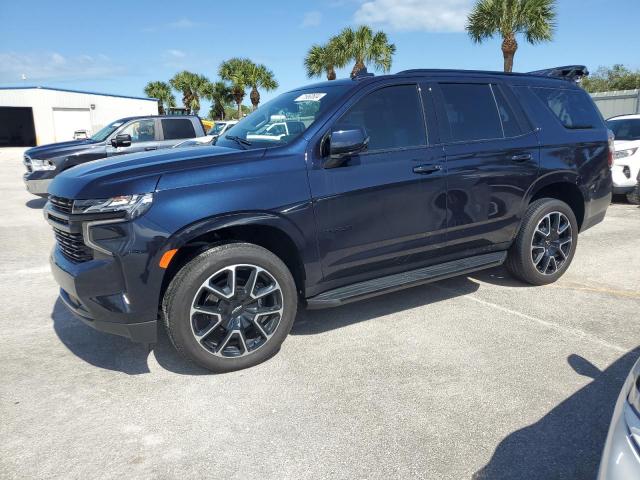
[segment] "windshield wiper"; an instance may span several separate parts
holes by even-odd
[[[232,135],[225,135],[225,139],[228,139],[234,141],[243,147],[243,149],[248,149],[245,147],[253,145],[253,144],[249,141],[238,136]]]

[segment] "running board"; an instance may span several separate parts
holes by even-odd
[[[431,266],[361,282],[327,291],[307,299],[307,308],[314,309],[333,307],[406,288],[436,281],[476,271],[501,265],[506,259],[507,252],[502,252],[489,253]]]

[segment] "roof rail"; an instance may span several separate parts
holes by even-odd
[[[558,67],[530,72],[527,72],[531,75],[546,76],[546,77],[559,78],[570,81],[577,82],[590,74],[586,66],[582,65],[569,65],[567,66]]]

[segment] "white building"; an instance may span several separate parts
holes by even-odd
[[[111,122],[123,117],[158,114],[158,105],[156,99],[123,96],[45,87],[0,87],[0,146],[30,146],[72,140],[76,131],[85,130],[89,136]]]

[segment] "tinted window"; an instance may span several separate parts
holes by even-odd
[[[607,121],[607,126],[614,134],[616,140],[640,140],[640,118],[635,118],[631,119],[615,119]]]
[[[161,121],[165,140],[169,140],[189,138],[195,137],[195,131],[191,120],[187,119],[163,119]]]
[[[354,82],[346,85],[328,85],[324,84],[321,88],[300,90],[284,93],[264,104],[228,130],[217,140],[216,145],[238,149],[269,148],[288,144],[296,139],[327,111],[331,111],[333,105],[347,93],[354,88]],[[268,128],[275,124],[282,124],[283,122],[287,124],[288,135],[269,135],[270,131],[265,134]]]
[[[413,85],[404,85],[383,88],[367,95],[350,108],[334,126],[334,129],[362,127],[370,137],[368,149],[371,151],[425,145],[426,141],[426,134],[417,87]]]
[[[155,140],[155,120],[141,120],[133,122],[127,126],[119,133],[122,134],[129,134],[131,137],[131,142],[135,143],[151,141]]]
[[[444,98],[446,114],[450,128],[452,141],[467,141],[487,139],[503,138],[503,132],[498,112],[492,91],[488,84],[439,84]]]
[[[576,129],[595,128],[602,125],[601,117],[595,107],[590,100],[586,92],[580,91],[550,88],[533,88],[532,90],[553,113],[564,126],[569,129]]]
[[[494,94],[505,137],[512,137],[520,135],[522,133],[514,112],[506,98],[500,89],[495,86],[492,86],[492,90]]]

